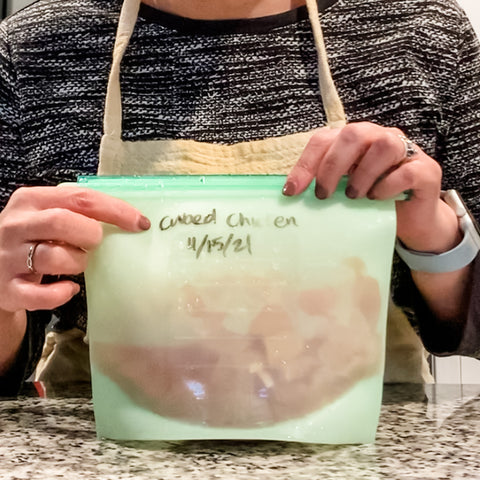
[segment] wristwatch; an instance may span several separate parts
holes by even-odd
[[[455,212],[458,218],[460,227],[464,235],[463,239],[460,244],[448,251],[439,254],[417,251],[408,249],[397,239],[395,247],[396,251],[400,257],[408,266],[412,270],[434,273],[439,273],[455,271],[464,267],[472,262],[480,250],[480,229],[477,223],[469,211],[458,192],[454,190],[441,191],[441,199],[447,203]]]

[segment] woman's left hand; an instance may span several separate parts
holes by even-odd
[[[462,237],[456,215],[450,207],[440,199],[442,171],[440,165],[417,146],[414,154],[407,158],[405,141],[401,138],[404,132],[396,128],[383,127],[372,123],[362,122],[349,124],[340,129],[320,128],[311,138],[298,161],[289,174],[284,189],[284,195],[295,195],[303,192],[314,178],[316,183],[315,194],[320,199],[328,198],[335,190],[339,181],[344,174],[349,176],[345,195],[351,198],[387,199],[396,197],[406,191],[412,192],[409,201],[396,202],[397,218],[397,236],[409,249],[439,253],[449,250],[459,243]]]

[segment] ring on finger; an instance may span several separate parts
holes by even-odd
[[[404,154],[402,158],[402,160],[411,160],[411,159],[414,155],[418,153],[418,151],[413,142],[404,135],[401,134],[397,136],[402,140],[404,147]]]
[[[34,274],[38,273],[35,268],[34,265],[34,258],[35,252],[40,242],[35,242],[37,243],[32,244],[29,248],[28,254],[26,262],[27,267],[30,273]]]

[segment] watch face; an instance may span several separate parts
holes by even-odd
[[[477,232],[480,236],[480,225],[470,211],[468,207],[463,200],[463,199],[458,192],[455,192],[458,199],[466,211],[474,226]]]
[[[443,198],[452,208],[457,211],[460,206],[465,212],[464,221],[468,224],[470,232],[476,243],[480,249],[480,226],[479,224],[469,210],[467,206],[458,192],[454,190],[450,190],[446,192]]]
[[[478,223],[472,215],[468,215],[468,219],[472,226],[471,232],[475,242],[476,243],[478,248],[480,249],[480,228]]]
[[[469,214],[469,217],[472,222],[473,225],[476,231],[480,238],[480,226],[479,224],[472,214]]]

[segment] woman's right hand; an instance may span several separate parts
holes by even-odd
[[[115,225],[127,231],[136,232],[147,230],[151,223],[136,208],[121,200],[94,190],[72,186],[58,187],[24,187],[15,191],[4,209],[0,214],[0,310],[7,312],[16,312],[22,310],[53,309],[65,303],[78,293],[80,287],[71,280],[62,280],[49,284],[41,284],[42,275],[74,275],[83,272],[87,266],[88,254],[100,244],[103,233],[100,221]],[[26,265],[31,247],[35,247],[33,259],[33,271]]]

